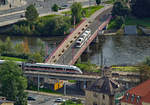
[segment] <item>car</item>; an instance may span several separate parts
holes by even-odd
[[[61,98],[58,98],[54,101],[60,103],[65,101],[65,100]]]
[[[71,101],[76,102],[80,99],[77,98],[71,98]]]
[[[27,100],[32,101],[36,101],[36,99],[30,96],[27,98]]]

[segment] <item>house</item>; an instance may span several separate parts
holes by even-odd
[[[121,105],[150,105],[150,80],[148,80],[131,89],[126,92],[122,100],[121,101]]]
[[[11,101],[5,100],[0,100],[0,105],[13,105],[15,104]]]
[[[85,105],[115,105],[114,97],[116,92],[119,91],[120,87],[120,85],[111,78],[109,70],[107,73],[105,70],[104,70],[102,74],[104,74],[101,76],[103,77],[98,79],[94,82],[93,82],[91,86],[85,90],[86,96],[86,100]]]

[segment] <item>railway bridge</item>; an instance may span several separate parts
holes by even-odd
[[[111,15],[110,14],[112,9],[112,5],[106,5],[105,7],[99,10],[95,13],[89,18],[88,19],[84,19],[75,29],[73,32],[68,35],[54,51],[48,57],[45,61],[45,63],[54,64],[60,64],[73,65],[77,60],[80,56],[94,39],[97,37],[98,32],[102,30],[107,26],[111,19]],[[78,38],[87,28],[90,28],[91,30],[91,35],[81,48],[75,48],[75,43]]]

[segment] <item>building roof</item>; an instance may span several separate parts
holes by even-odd
[[[3,103],[15,103],[12,101],[4,100],[0,100],[0,105]]]
[[[136,35],[137,33],[137,29],[135,25],[126,25],[124,29],[125,34],[130,35]]]
[[[140,97],[140,102],[138,103],[147,102],[145,103],[150,103],[150,80],[148,80],[131,89],[126,92],[126,95],[128,92],[129,96],[128,96],[125,95],[122,100],[124,102],[131,103],[136,105],[137,103],[136,99],[137,101],[137,99],[135,98]],[[131,101],[132,95],[134,95],[134,97],[135,97],[133,101]],[[126,98],[128,97],[128,99]]]
[[[104,77],[100,78],[93,83],[90,87],[91,88],[89,88],[86,90],[97,92],[106,94],[110,95],[114,95],[117,89],[119,89],[119,84],[110,78],[108,77],[102,76]]]

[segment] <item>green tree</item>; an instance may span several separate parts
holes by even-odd
[[[32,5],[29,5],[26,9],[25,15],[26,19],[30,22],[33,22],[37,19],[39,15],[35,7],[33,6],[35,5],[30,4]]]
[[[2,96],[7,97],[7,99],[15,102],[15,105],[27,105],[27,93],[24,92],[24,90],[25,90],[27,86],[27,82],[26,78],[22,76],[23,74],[21,70],[17,64],[11,61],[7,61],[1,65],[0,68],[0,82],[1,84],[0,91],[2,95]]]
[[[101,2],[101,0],[96,0],[96,4],[99,5]]]
[[[78,3],[76,2],[72,4],[71,9],[71,20],[73,24],[76,24],[80,22],[82,15],[82,7],[81,3]]]
[[[56,12],[57,12],[59,8],[57,4],[55,4],[52,6],[52,10]]]
[[[139,66],[140,74],[140,78],[141,82],[143,82],[148,79],[150,78],[150,66],[146,65],[141,65]]]
[[[43,58],[39,52],[36,52],[34,53],[28,57],[28,62],[34,63],[32,62],[36,63],[35,62],[41,63],[39,62],[43,62]]]
[[[117,1],[116,3],[115,1],[112,11],[112,15],[115,16],[124,16],[128,15],[129,11],[128,8],[123,6],[122,2]]]

